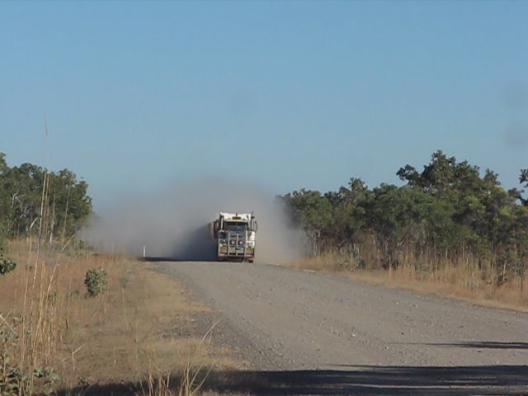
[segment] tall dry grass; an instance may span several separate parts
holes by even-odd
[[[105,295],[91,299],[86,298],[86,290],[83,282],[86,271],[90,268],[99,267],[104,268],[109,274],[109,288],[116,288],[124,259],[117,256],[103,256],[91,254],[80,257],[58,254],[54,249],[47,246],[33,246],[34,241],[28,240],[11,241],[8,255],[17,261],[18,266],[15,271],[0,277],[0,320],[4,330],[10,334],[10,362],[16,369],[19,375],[20,384],[18,394],[25,394],[52,389],[59,381],[59,373],[75,372],[76,357],[84,345],[76,345],[75,338],[81,324],[106,320],[109,296]],[[75,254],[85,254],[79,251]]]
[[[104,384],[135,384],[135,393],[143,395],[193,395],[199,392],[201,381],[213,367],[229,366],[229,360],[216,351],[213,359],[210,335],[203,336],[203,330],[193,327],[192,315],[206,314],[207,309],[190,299],[182,285],[170,278],[152,271],[149,264],[121,256],[97,253],[71,247],[65,250],[45,244],[35,247],[36,240],[24,239],[10,242],[8,256],[19,263],[15,271],[0,277],[0,331],[10,334],[10,341],[4,345],[2,352],[9,360],[0,370],[0,374],[16,371],[19,384],[15,394],[25,395],[62,390],[64,394],[86,394],[92,387]],[[86,272],[93,268],[104,268],[107,273],[108,286],[106,292],[95,297],[89,297],[84,282]]]
[[[358,280],[395,287],[401,287],[424,293],[430,293],[467,300],[477,304],[507,308],[524,311],[528,310],[528,292],[526,288],[526,276],[506,272],[504,265],[498,268],[490,261],[480,260],[469,254],[450,257],[446,255],[442,256],[428,252],[417,253],[411,250],[402,250],[395,257],[396,265],[382,265],[386,262],[381,251],[369,244],[355,247],[346,252],[333,252],[311,257],[302,258],[289,263],[288,266],[318,271],[337,272]]]

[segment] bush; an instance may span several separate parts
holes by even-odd
[[[0,275],[4,275],[12,271],[16,268],[17,264],[14,261],[3,258],[0,255]]]
[[[0,275],[3,275],[8,273],[12,271],[16,268],[17,264],[13,261],[5,258],[6,240],[4,237],[3,232],[3,228],[1,224],[0,225]]]
[[[87,286],[88,295],[92,297],[96,296],[102,293],[106,290],[107,282],[107,274],[104,268],[99,268],[97,269],[91,269],[87,271],[84,284]]]

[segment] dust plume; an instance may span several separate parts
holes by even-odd
[[[217,218],[219,211],[238,212],[254,212],[259,226],[256,239],[256,260],[260,262],[277,262],[291,260],[302,254],[303,250],[302,233],[290,227],[288,217],[280,203],[275,200],[273,194],[261,188],[215,180],[204,182],[179,182],[175,188],[142,197],[124,200],[102,210],[91,220],[90,225],[81,231],[81,237],[96,247],[109,251],[124,252],[134,255],[141,255],[145,246],[147,256],[170,258],[182,260],[212,260],[216,258],[215,242],[211,235],[210,224]]]

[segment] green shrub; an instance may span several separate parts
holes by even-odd
[[[16,268],[17,264],[14,261],[6,259],[0,256],[0,275],[4,275],[12,271]]]
[[[97,269],[91,269],[87,271],[84,284],[87,286],[88,295],[92,297],[96,296],[102,293],[106,290],[107,282],[107,274],[104,268],[99,268]]]
[[[1,225],[0,226],[0,275],[3,275],[8,273],[12,271],[16,268],[17,264],[13,261],[5,258],[6,243],[6,239],[4,237]]]

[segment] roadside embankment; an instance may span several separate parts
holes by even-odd
[[[13,271],[0,276],[0,395],[54,393],[74,395],[103,394],[105,389],[111,392],[118,385],[128,393],[150,395],[193,394],[198,390],[201,380],[212,368],[225,369],[233,367],[227,352],[211,345],[210,328],[205,328],[201,318],[208,315],[208,308],[192,300],[181,282],[151,270],[152,264],[119,255],[102,254],[78,247],[61,251],[57,247],[40,245],[25,240],[10,242],[8,257],[18,264]],[[93,277],[88,282],[87,275],[91,269]]]
[[[400,265],[395,268],[372,268],[367,265],[362,265],[353,257],[346,258],[338,254],[327,254],[318,256],[302,258],[282,264],[288,267],[339,274],[358,281],[395,288],[403,288],[419,293],[432,294],[459,299],[478,305],[516,310],[524,312],[528,311],[528,296],[527,279],[518,277],[510,278],[499,276],[499,280],[490,270],[468,260],[461,262],[455,262],[446,260],[438,265],[431,265],[425,270],[412,259],[403,259]]]

